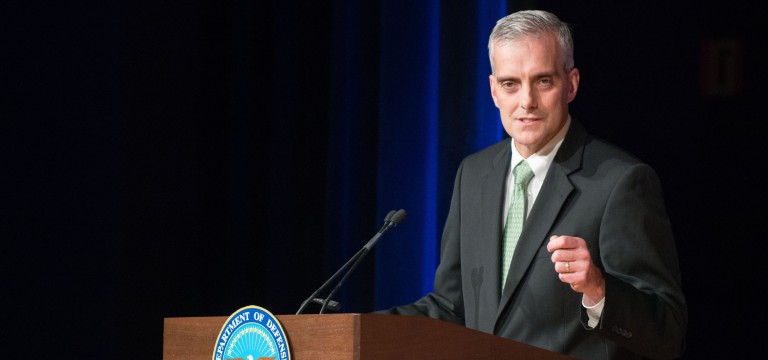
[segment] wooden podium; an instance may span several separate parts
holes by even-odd
[[[334,360],[426,359],[541,359],[574,359],[564,355],[470,329],[454,324],[425,317],[371,314],[326,314],[322,315],[276,315],[289,341],[292,360],[311,360],[315,359]],[[216,317],[185,317],[164,319],[164,331],[163,360],[188,359],[210,360],[221,328],[228,316]]]

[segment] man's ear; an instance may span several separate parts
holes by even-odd
[[[495,84],[496,82],[495,78],[493,74],[492,74],[490,75],[489,76],[489,82],[491,94],[494,103],[497,108],[499,107],[496,94],[496,88]]]
[[[578,68],[574,67],[569,71],[568,78],[570,86],[567,96],[567,101],[568,103],[572,102],[575,98],[578,90],[580,78],[580,74]]]

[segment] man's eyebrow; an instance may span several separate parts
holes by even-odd
[[[536,73],[531,77],[535,79],[546,77],[555,77],[557,76],[557,72],[555,71],[541,71],[543,72]]]
[[[519,77],[511,76],[495,76],[495,77],[498,82],[502,82],[510,80],[519,80]]]
[[[539,79],[547,77],[556,77],[558,72],[554,71],[540,71],[542,72],[535,73],[530,77],[533,79]],[[498,82],[502,82],[510,80],[515,80],[520,81],[520,77],[508,75],[510,76],[495,76],[495,77]]]

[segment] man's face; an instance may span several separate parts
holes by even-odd
[[[552,139],[565,124],[568,117],[568,105],[575,97],[579,82],[579,71],[575,68],[565,72],[561,53],[555,34],[548,34],[535,37],[526,37],[517,41],[498,44],[494,45],[492,58],[494,73],[489,78],[493,100],[500,113],[502,124],[508,134],[514,139],[517,150],[526,158],[539,150]]]

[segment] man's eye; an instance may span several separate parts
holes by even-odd
[[[544,78],[539,80],[539,84],[545,86],[552,85],[553,82],[552,79],[548,78]]]
[[[516,85],[514,82],[510,81],[505,81],[501,83],[502,87],[507,89],[511,89],[515,87]]]

